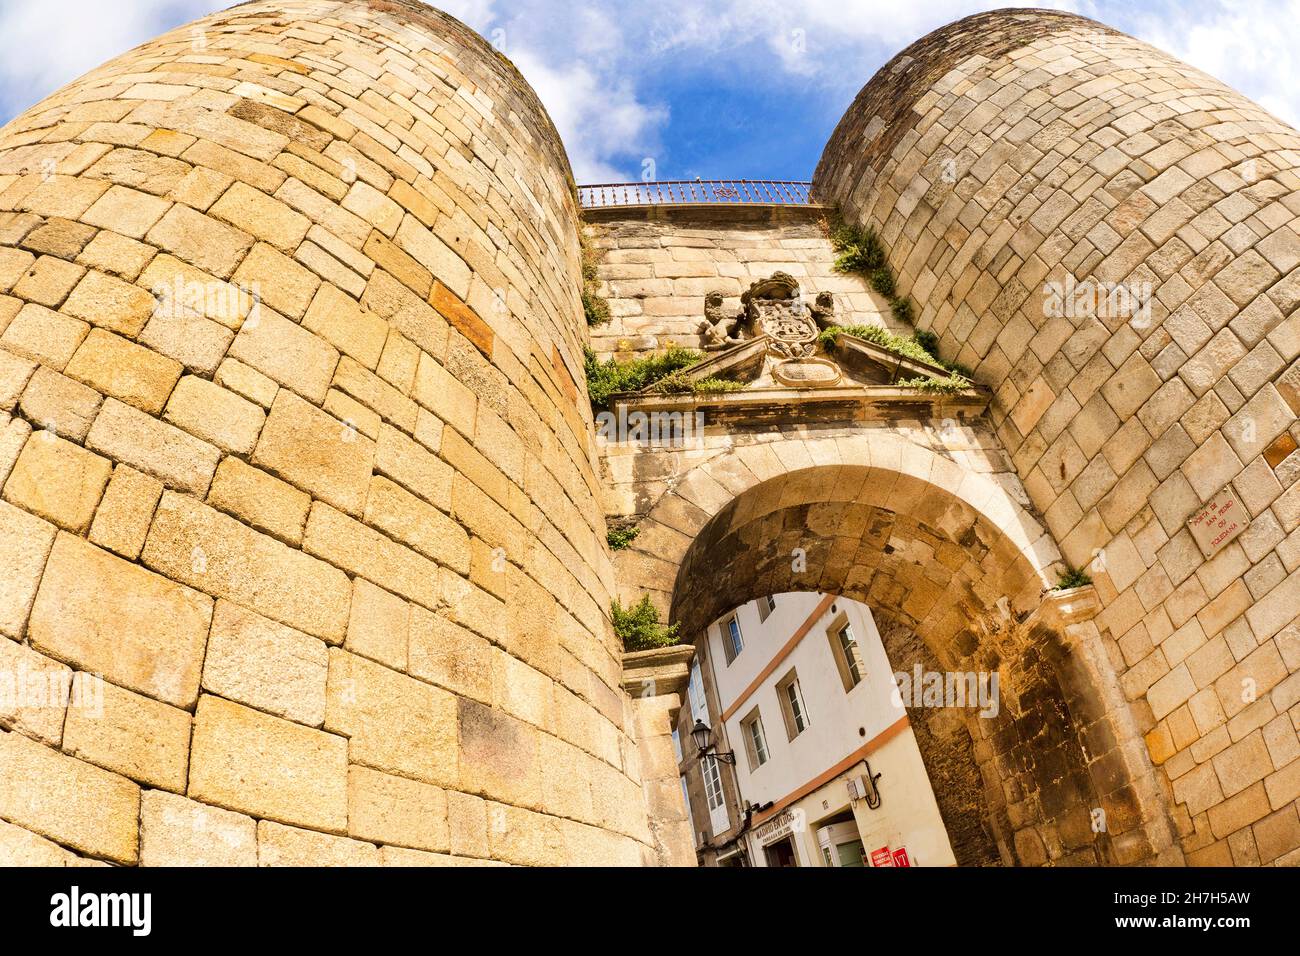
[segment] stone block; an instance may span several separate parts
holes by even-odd
[[[374,442],[358,434],[331,416],[289,392],[283,390],[276,398],[253,455],[252,463],[276,474],[319,499],[358,517],[364,509],[374,458]]]
[[[289,544],[298,545],[301,541],[310,504],[310,496],[275,477],[234,457],[226,457],[219,465],[208,494],[208,503],[248,524]]]
[[[153,787],[178,792],[185,790],[191,720],[188,712],[118,687],[90,674],[78,672],[64,730],[63,749],[69,754]]]
[[[33,360],[58,372],[64,368],[90,330],[88,323],[67,317],[35,303],[28,303],[9,323],[0,339],[0,343],[15,355]]]
[[[140,787],[123,777],[48,748],[17,733],[0,733],[0,818],[91,856],[123,864],[136,863],[138,854]]]
[[[413,609],[406,601],[361,578],[356,578],[353,583],[351,611],[345,647],[349,652],[371,659],[395,670],[407,672],[408,622]],[[429,612],[418,609],[425,614]]]
[[[79,442],[84,441],[103,400],[103,395],[92,389],[44,366],[38,366],[22,392],[19,409],[43,431],[52,432]],[[9,356],[0,352],[0,363]]]
[[[331,649],[325,728],[350,738],[350,761],[380,770],[443,786],[453,785],[457,778],[456,698],[444,691],[337,648]]]
[[[103,674],[115,683],[182,708],[191,707],[197,697],[199,674],[213,606],[209,597],[102,550],[75,536],[61,532],[55,541],[32,609],[29,633],[34,648],[86,671]]]
[[[12,640],[0,637],[0,724],[56,747],[60,747],[73,675],[70,668]]]
[[[469,538],[463,528],[440,511],[427,504],[387,478],[376,476],[372,479],[365,507],[365,523],[408,545],[420,553],[461,574],[468,574],[470,569],[470,555]]]
[[[76,318],[82,319],[98,327],[132,339],[138,335],[158,305],[147,290],[98,271],[89,270],[75,287],[62,307],[62,311]]]
[[[112,551],[129,560],[137,560],[143,547],[154,512],[163,491],[161,482],[126,465],[120,465],[114,470],[91,526],[89,537],[93,543]]]
[[[439,787],[398,776],[382,773],[363,766],[352,766],[349,771],[349,832],[352,836],[380,843],[445,853],[449,848],[448,809],[446,793]]]
[[[459,696],[468,697],[489,705],[493,702],[494,670],[494,649],[488,641],[442,615],[413,605],[410,610],[409,645],[407,656],[410,675],[443,687]]]
[[[196,867],[201,866],[252,867],[258,864],[257,823],[250,817],[194,801],[178,795],[156,790],[147,790],[141,796],[140,845],[140,862],[142,866]]]
[[[22,637],[57,529],[51,524],[7,503],[0,502],[0,634],[15,638]]]
[[[327,342],[295,323],[266,308],[260,308],[256,322],[246,322],[231,344],[229,356],[242,362],[315,403],[324,402],[340,354]]]
[[[75,533],[84,533],[89,526],[112,469],[109,461],[55,435],[44,431],[33,433],[24,446],[3,488],[3,496],[5,500]]]
[[[314,502],[308,520],[303,545],[303,550],[351,573],[378,582],[398,594],[431,609],[439,607],[442,584],[436,564],[365,525],[320,502]]]
[[[86,438],[87,447],[138,469],[161,480],[166,485],[201,496],[207,491],[221,453],[216,447],[111,397],[105,403]]]
[[[188,794],[196,800],[271,820],[338,834],[346,832],[348,743],[343,737],[310,728],[205,694],[199,701],[195,719]]]
[[[168,400],[164,418],[194,435],[229,452],[241,455],[252,454],[266,417],[260,407],[208,380],[191,375],[182,378]]]
[[[276,622],[223,599],[215,607],[201,684],[206,691],[309,726],[320,726],[324,720],[328,663],[326,645],[318,639]]]
[[[272,619],[328,641],[341,642],[346,629],[350,591],[347,576],[335,568],[287,546],[185,496],[169,492],[163,496],[142,555],[143,563],[174,579],[249,608]]]
[[[380,850],[372,844],[339,836],[334,836],[263,820],[258,823],[258,845],[259,865],[282,867],[296,866],[307,867],[372,867],[381,865]]]

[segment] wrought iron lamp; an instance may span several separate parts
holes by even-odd
[[[736,765],[735,753],[730,751],[724,752],[716,750],[711,740],[712,733],[710,727],[698,718],[690,734],[699,752],[699,757],[704,757],[711,751],[714,758],[731,765]]]

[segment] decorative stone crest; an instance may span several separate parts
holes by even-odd
[[[819,328],[813,312],[802,295],[797,281],[787,273],[777,271],[771,277],[754,282],[740,298],[745,310],[746,325],[751,334],[770,336],[769,351],[774,357],[789,358],[811,358],[815,351]]]

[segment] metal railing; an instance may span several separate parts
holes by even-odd
[[[702,204],[740,204],[805,206],[814,205],[810,195],[811,182],[801,181],[751,180],[697,180],[685,180],[595,184],[578,186],[580,205],[585,209],[624,206]]]

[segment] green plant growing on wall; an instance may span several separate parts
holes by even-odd
[[[845,223],[838,218],[829,229],[830,242],[837,255],[834,266],[838,272],[860,274],[875,291],[886,299],[896,320],[911,325],[914,317],[911,299],[898,295],[894,273],[888,264],[885,249],[873,227],[863,228]]]
[[[1066,590],[1092,584],[1092,579],[1085,571],[1068,567],[1066,571],[1060,574],[1055,590]]]
[[[695,381],[690,381],[684,373],[685,369],[681,369],[662,378],[651,387],[654,392],[661,394],[693,394],[700,395],[719,394],[739,391],[747,388],[747,383],[711,376]]]
[[[623,550],[629,547],[633,541],[640,533],[639,525],[632,524],[607,528],[607,542],[611,550]]]
[[[598,293],[597,253],[585,231],[579,230],[582,278],[581,300],[588,326],[596,326],[609,321],[611,317],[608,301]]]
[[[971,388],[972,384],[970,380],[955,372],[951,372],[946,378],[939,379],[927,377],[918,377],[899,380],[894,384],[900,387],[912,388],[922,392],[941,394],[956,394]]]
[[[611,617],[615,632],[621,640],[626,651],[637,651],[672,646],[680,642],[677,635],[680,624],[666,624],[661,621],[659,612],[647,594],[636,604],[626,610],[616,598],[611,604]]]
[[[622,362],[612,358],[601,361],[589,347],[584,352],[584,369],[590,400],[595,408],[605,408],[611,395],[618,392],[641,390],[677,371],[695,365],[705,357],[700,352],[674,345],[661,353]]]

